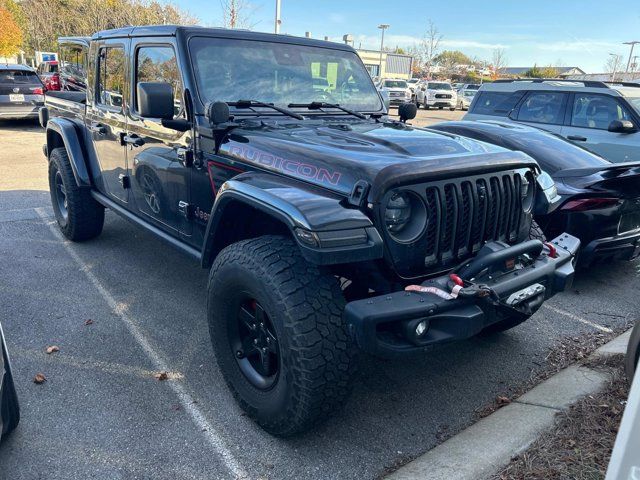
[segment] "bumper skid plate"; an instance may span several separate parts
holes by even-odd
[[[491,325],[504,319],[517,317],[523,320],[535,313],[545,300],[570,287],[573,281],[575,257],[581,241],[567,234],[563,234],[546,244],[534,239],[512,247],[499,241],[488,243],[478,253],[476,257],[465,262],[454,271],[454,275],[449,274],[427,280],[417,286],[408,287],[409,291],[400,291],[350,302],[346,306],[343,314],[350,333],[361,349],[373,354],[387,357],[426,350],[436,345],[469,338]]]

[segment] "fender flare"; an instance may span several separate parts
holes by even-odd
[[[308,262],[320,265],[329,265],[370,260],[383,257],[383,243],[381,237],[369,218],[359,210],[346,208],[341,205],[338,197],[322,195],[322,192],[302,188],[286,179],[277,178],[271,175],[246,173],[237,176],[222,185],[214,202],[206,229],[201,261],[203,267],[208,268],[221,249],[216,246],[215,240],[220,228],[227,206],[234,202],[241,203],[260,211],[285,225],[300,248],[302,254]],[[323,214],[313,217],[304,207],[315,201],[323,203]],[[299,235],[303,232],[316,240],[315,245],[304,241],[305,235]],[[291,195],[292,192],[299,193],[299,196]]]
[[[77,124],[68,119],[62,118],[53,118],[48,121],[46,134],[47,146],[47,157],[49,158],[52,150],[61,147],[65,148],[70,160],[73,173],[79,187],[91,187],[92,185],[90,176],[87,167],[86,156],[83,142],[79,133]],[[54,138],[56,134],[62,139],[62,144]]]

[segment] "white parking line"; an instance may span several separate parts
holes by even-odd
[[[543,306],[549,310],[567,317],[577,321],[586,325],[588,325],[601,331],[608,333],[612,333],[612,329],[608,328],[585,319],[576,315],[572,313],[549,305],[545,303]]]
[[[88,279],[98,291],[114,314],[118,316],[158,371],[170,371],[168,364],[154,348],[133,320],[129,317],[121,306],[71,246],[70,242],[64,238],[57,228],[55,221],[51,221],[43,208],[35,208],[37,213],[56,238],[58,238],[69,254],[78,265]],[[249,477],[227,446],[225,440],[217,433],[215,428],[207,419],[204,414],[195,404],[194,398],[190,395],[179,381],[166,382],[179,399],[181,405],[220,456],[225,466],[235,478],[244,479]]]

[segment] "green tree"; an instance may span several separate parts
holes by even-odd
[[[434,57],[433,62],[438,65],[442,67],[447,73],[452,73],[457,65],[471,65],[473,62],[469,57],[462,52],[458,50],[446,50]]]
[[[525,72],[524,76],[530,78],[557,78],[559,73],[557,69],[551,66],[540,68],[534,63],[534,66]]]

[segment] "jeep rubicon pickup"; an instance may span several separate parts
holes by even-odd
[[[56,220],[63,234],[72,241],[86,241],[102,233],[105,207],[173,245],[209,270],[207,313],[211,339],[221,372],[242,408],[269,433],[285,436],[308,429],[343,403],[349,391],[358,351],[385,356],[411,354],[490,330],[505,330],[527,319],[551,296],[567,287],[573,279],[573,259],[580,241],[564,234],[547,243],[531,237],[533,210],[554,207],[554,185],[529,156],[459,136],[413,127],[405,122],[415,115],[415,105],[400,105],[401,121],[389,119],[380,96],[356,52],[349,46],[315,40],[245,31],[169,26],[132,27],[96,33],[87,45],[87,92],[52,92],[40,114],[44,125],[51,197]],[[322,78],[326,88],[314,88]]]

